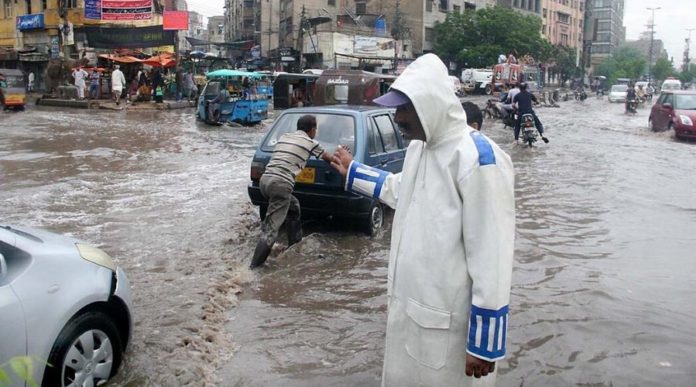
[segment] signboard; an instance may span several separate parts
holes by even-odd
[[[51,58],[58,58],[60,55],[60,40],[59,36],[55,35],[50,37],[50,42]]]
[[[85,19],[97,20],[101,20],[102,13],[101,10],[101,0],[85,0]]]
[[[20,31],[30,30],[35,29],[41,29],[45,28],[44,19],[44,14],[29,14],[31,15],[16,16],[16,29]]]
[[[86,26],[82,28],[86,35],[89,46],[96,48],[146,48],[155,47],[173,44],[176,31],[164,31],[162,25],[158,26],[140,27],[108,28],[103,28],[95,26]]]
[[[85,0],[85,18],[95,20],[121,21],[144,20],[152,18],[152,0]]]
[[[187,31],[189,28],[189,16],[187,11],[164,11],[163,16],[163,30],[182,30]]]

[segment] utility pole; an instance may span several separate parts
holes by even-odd
[[[686,30],[689,34],[687,39],[686,40],[686,46],[684,54],[683,64],[682,68],[684,72],[688,72],[690,69],[690,46],[691,32],[695,30],[694,28],[686,29]]]
[[[654,32],[655,23],[654,14],[655,16],[655,11],[661,9],[661,7],[647,7],[646,9],[652,11],[651,23],[647,26],[650,27],[650,46],[649,51],[648,74],[648,82],[652,82],[652,77],[653,55],[653,50],[654,38],[655,30]]]
[[[297,46],[299,46],[299,51],[300,73],[304,68],[303,50],[304,42],[304,30],[306,13],[306,9],[304,4],[303,4],[301,13],[300,18],[300,23],[299,27],[298,36]]]

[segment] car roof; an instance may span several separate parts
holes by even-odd
[[[282,114],[291,113],[305,113],[309,114],[314,113],[326,113],[365,112],[383,110],[395,110],[391,108],[379,106],[359,105],[325,105],[321,106],[315,106],[292,108],[285,110]]]
[[[692,90],[694,89],[690,90],[666,90],[661,93],[665,94],[669,94],[686,95],[696,95],[696,90]]]

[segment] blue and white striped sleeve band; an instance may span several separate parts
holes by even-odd
[[[346,180],[345,190],[351,192],[374,198],[379,198],[383,186],[387,176],[389,175],[389,172],[374,168],[355,161],[352,161],[349,168]]]
[[[505,354],[509,307],[505,306],[497,310],[485,309],[472,305],[470,318],[468,344],[467,347],[468,352],[478,357],[491,361],[495,361],[503,358]]]

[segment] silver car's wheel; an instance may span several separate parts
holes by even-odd
[[[56,341],[50,355],[42,386],[80,387],[87,387],[101,385],[110,379],[116,372],[120,364],[122,347],[118,331],[108,315],[100,312],[88,312],[71,320],[61,332]]]

